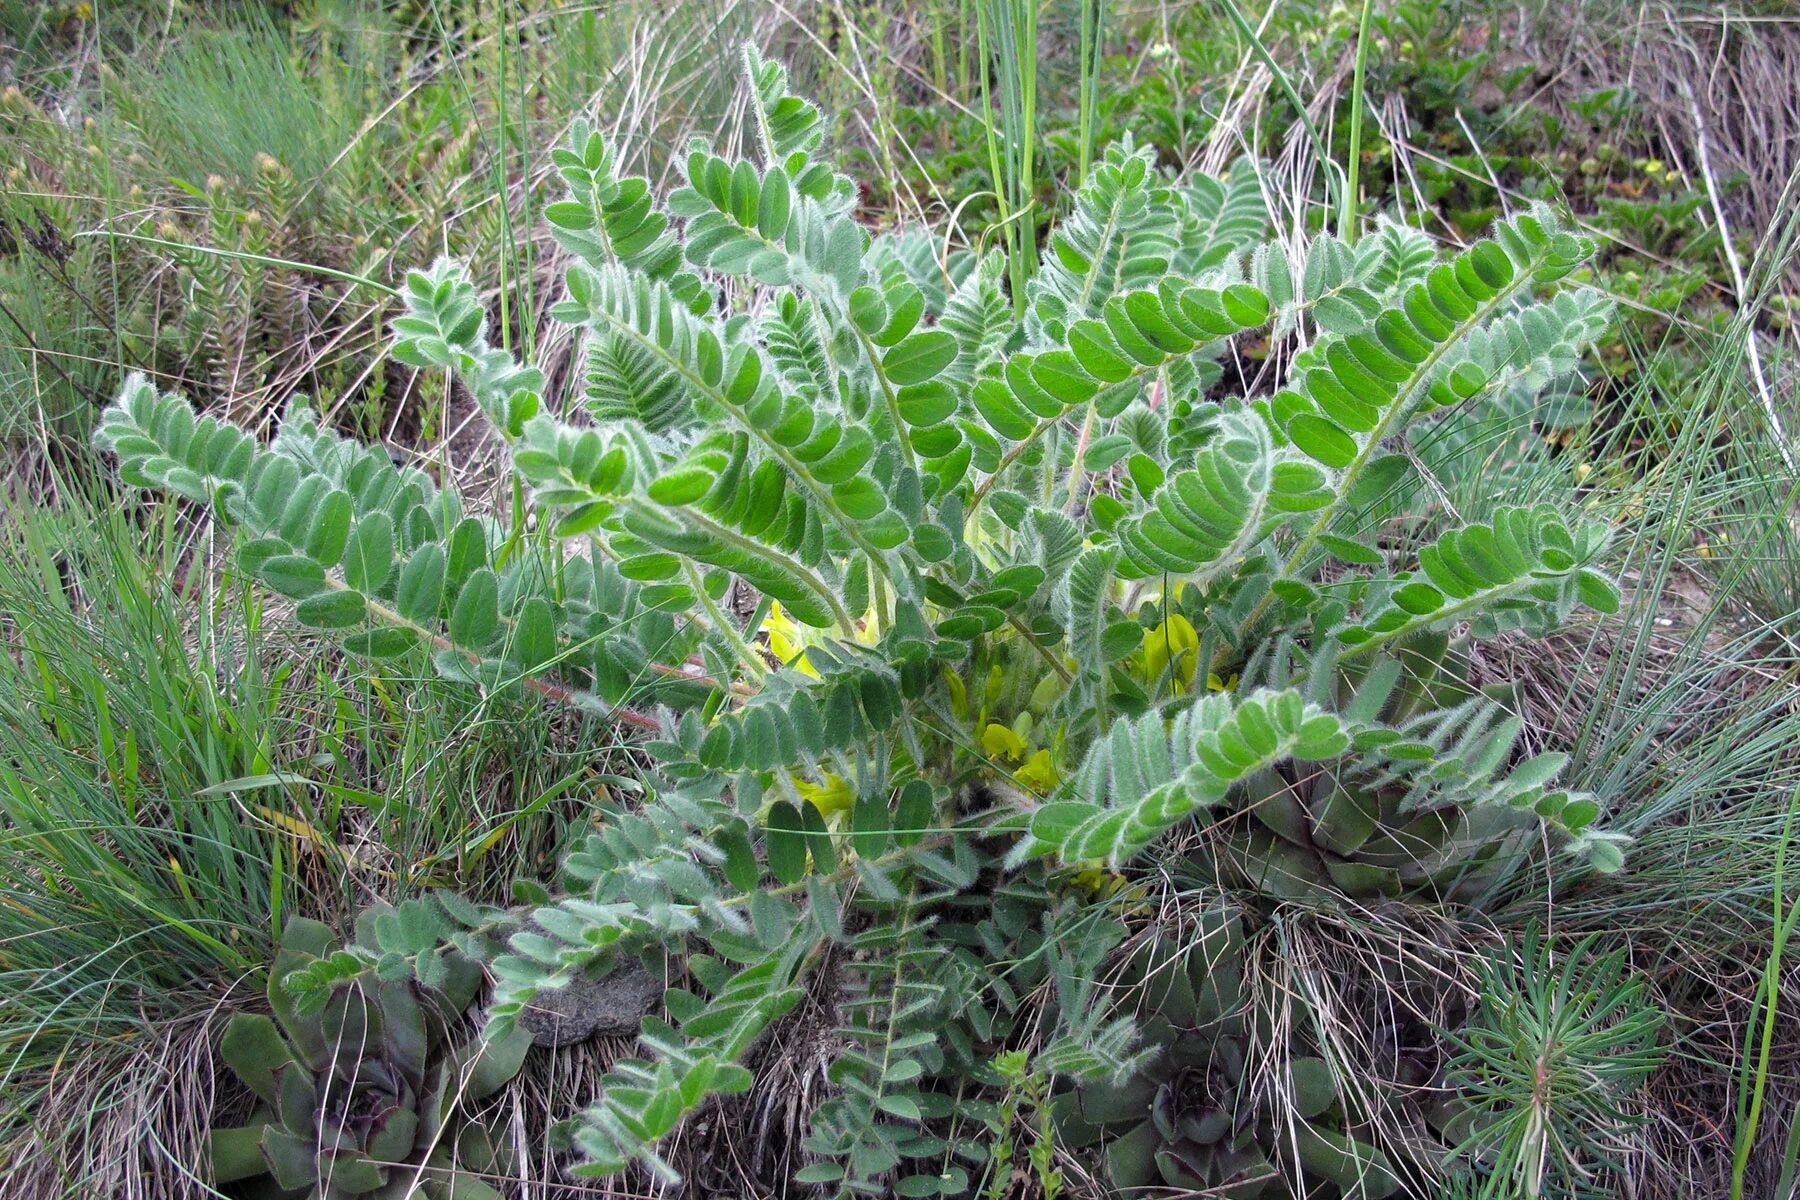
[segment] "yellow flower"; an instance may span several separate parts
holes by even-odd
[[[1106,868],[1098,862],[1075,871],[1072,882],[1078,887],[1097,899],[1103,899],[1117,892],[1125,881],[1123,876]]]
[[[990,669],[986,680],[984,704],[990,708],[1001,700],[1006,680],[1005,672],[1000,664],[995,664]]]
[[[967,721],[970,716],[966,684],[958,674],[946,668],[944,675],[949,690],[952,710],[959,719]]]
[[[1192,685],[1198,669],[1199,637],[1191,622],[1180,613],[1174,613],[1148,633],[1144,642],[1145,682],[1154,685],[1163,677],[1165,671],[1170,671],[1170,685],[1176,695],[1185,694]]]
[[[808,676],[818,678],[817,670],[804,658],[806,647],[824,640],[826,632],[801,626],[783,610],[779,603],[772,600],[769,613],[761,626],[768,637],[770,650],[781,662]],[[872,606],[853,630],[854,641],[864,645],[873,645],[878,639],[877,614]]]
[[[1026,758],[1027,746],[1020,734],[1010,727],[997,723],[989,723],[983,732],[981,742],[984,753],[991,758],[1020,762]]]
[[[1061,777],[1053,762],[1051,752],[1047,749],[1038,749],[1014,773],[1015,780],[1040,796],[1049,796],[1060,785]]]
[[[1110,869],[1101,860],[1092,860],[1076,865],[1069,881],[1075,889],[1085,893],[1091,900],[1108,902],[1120,916],[1149,913],[1150,908],[1146,902],[1147,892],[1143,882],[1133,882],[1120,872]]]
[[[763,629],[767,633],[771,650],[780,661],[813,678],[818,678],[818,673],[804,657],[805,645],[804,639],[805,635],[798,624],[784,612],[779,602],[771,602],[770,611],[763,623]]]
[[[813,805],[828,825],[834,818],[851,810],[855,801],[855,794],[849,783],[834,773],[826,773],[822,784],[796,777],[793,782],[799,794]]]

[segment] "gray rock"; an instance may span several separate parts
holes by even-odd
[[[518,1014],[517,1025],[531,1034],[536,1045],[555,1047],[571,1045],[597,1035],[620,1036],[637,1034],[643,1016],[658,1002],[664,989],[662,981],[650,975],[635,959],[626,959],[603,978],[581,975],[561,989],[540,988],[530,1004]]]

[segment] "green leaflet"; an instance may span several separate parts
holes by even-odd
[[[1329,332],[1296,361],[1295,383],[1270,402],[1271,417],[1298,448],[1328,468],[1341,469],[1362,461],[1401,413],[1424,398],[1440,370],[1451,375],[1458,344],[1479,332],[1481,319],[1493,315],[1512,290],[1534,278],[1559,277],[1589,250],[1549,227],[1538,214],[1525,214],[1501,223],[1494,239],[1481,241],[1404,288],[1398,307],[1384,308],[1366,292],[1354,316],[1332,320]],[[1325,299],[1336,282],[1381,269],[1378,261],[1354,267],[1342,245],[1324,239],[1315,245],[1308,261],[1307,289]],[[1486,383],[1484,375],[1456,377],[1454,397],[1466,398]],[[1542,330],[1537,339],[1547,349],[1554,333]],[[1291,289],[1285,278],[1275,287]]]
[[[1141,628],[1123,617],[1114,604],[1112,583],[1117,573],[1119,554],[1114,548],[1102,547],[1086,551],[1075,560],[1066,583],[1069,608],[1070,647],[1084,678],[1098,683],[1107,665],[1135,649],[1142,638]]]
[[[1492,521],[1449,531],[1419,551],[1419,574],[1395,581],[1386,601],[1335,632],[1338,639],[1358,654],[1466,612],[1488,608],[1515,594],[1534,594],[1553,601],[1563,589],[1573,586],[1584,601],[1603,611],[1615,611],[1619,602],[1616,586],[1585,565],[1605,547],[1604,531],[1592,525],[1573,531],[1558,512],[1548,505],[1529,509],[1509,507],[1497,510]]]
[[[1140,516],[1126,520],[1114,531],[1125,556],[1119,567],[1121,576],[1135,578],[1164,573],[1191,575],[1232,560],[1258,530],[1271,484],[1273,450],[1262,422],[1251,414],[1233,414],[1200,452],[1189,469],[1175,473],[1157,490],[1153,507]]]
[[[1124,863],[1156,837],[1197,810],[1221,803],[1232,786],[1255,772],[1291,758],[1317,761],[1332,758],[1349,748],[1350,741],[1337,718],[1306,703],[1298,693],[1260,691],[1237,702],[1225,695],[1209,695],[1166,727],[1160,716],[1114,723],[1109,737],[1095,745],[1071,788],[1072,799],[1060,799],[1037,810],[1029,824],[1032,839],[1068,862],[1098,860],[1114,865]]]
[[[956,358],[958,351],[956,340],[948,331],[928,330],[915,333],[893,346],[883,358],[882,363],[887,375],[895,384],[910,385],[923,383],[939,374]]]
[[[1152,284],[1168,267],[1181,238],[1182,213],[1177,197],[1156,178],[1148,151],[1114,146],[1094,165],[1077,196],[1074,213],[1053,233],[1042,270],[1031,280],[1028,336],[1062,342],[1072,321],[1094,316],[1117,283],[1127,288]]]

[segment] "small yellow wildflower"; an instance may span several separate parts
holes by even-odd
[[[772,602],[769,613],[763,623],[763,628],[768,636],[770,649],[778,660],[811,677],[818,678],[818,673],[804,657],[805,646],[804,635],[799,624],[784,612],[779,602]]]
[[[1014,779],[1037,795],[1047,796],[1054,792],[1061,783],[1061,776],[1054,764],[1050,750],[1038,748],[1014,773]]]
[[[1192,623],[1180,613],[1173,613],[1146,635],[1143,651],[1146,683],[1155,685],[1168,670],[1173,691],[1176,695],[1185,694],[1192,685],[1198,669],[1199,637]]]
[[[806,648],[823,640],[826,633],[802,626],[784,611],[779,603],[772,600],[769,613],[761,627],[768,637],[770,650],[781,662],[812,678],[818,678],[817,670],[803,657]],[[854,638],[859,644],[872,645],[878,640],[876,612],[872,607],[854,629]]]
[[[966,685],[958,674],[946,668],[944,672],[944,677],[949,690],[952,710],[959,719],[967,721],[970,715]]]
[[[1072,881],[1077,888],[1088,893],[1093,899],[1104,899],[1116,894],[1125,883],[1124,876],[1107,868],[1099,862],[1094,862],[1076,871]]]
[[[847,781],[833,773],[826,773],[822,784],[796,777],[794,783],[797,792],[813,805],[827,824],[840,815],[849,812],[854,805],[855,793]]]
[[[1001,700],[1003,694],[1006,677],[1005,671],[998,663],[990,668],[986,681],[984,693],[984,704],[990,708]]]
[[[981,742],[984,753],[991,758],[1019,762],[1026,758],[1028,751],[1027,745],[1019,733],[1009,726],[997,723],[989,723],[983,732]]]

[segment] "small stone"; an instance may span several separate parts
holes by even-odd
[[[637,1034],[644,1015],[658,1002],[664,989],[661,981],[649,975],[636,960],[627,960],[601,979],[582,974],[561,989],[540,988],[531,1002],[517,1016],[517,1025],[531,1034],[536,1045],[555,1047],[571,1045],[597,1035],[620,1036]]]

